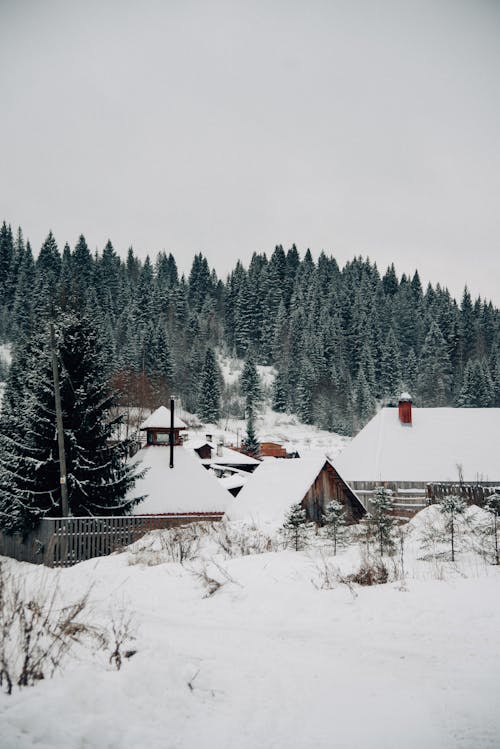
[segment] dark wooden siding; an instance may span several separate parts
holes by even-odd
[[[321,523],[324,509],[330,501],[335,500],[343,504],[349,522],[358,522],[365,513],[363,506],[329,462],[326,462],[302,501],[303,505],[307,512],[309,519],[315,522]]]

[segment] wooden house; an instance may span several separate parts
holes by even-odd
[[[169,445],[171,429],[171,412],[164,406],[160,406],[140,425],[139,429],[146,432],[146,437],[147,445],[154,446],[160,446]],[[187,425],[179,418],[175,414],[173,427],[174,441],[174,445],[178,446],[182,444],[182,440],[180,432],[187,429]]]
[[[276,527],[282,525],[285,517],[293,505],[300,503],[306,511],[309,520],[321,523],[323,510],[330,501],[336,500],[343,504],[349,522],[358,522],[366,512],[357,496],[326,457],[319,458],[304,458],[285,460],[271,459],[264,461],[249,481],[245,484],[234,503],[229,507],[227,512],[229,519],[249,521]]]
[[[260,461],[255,458],[221,444],[216,444],[206,440],[193,440],[185,443],[187,448],[191,448],[198,456],[203,464],[207,469],[211,467],[212,463],[216,463],[220,466],[226,466],[241,471],[252,472],[260,465]]]
[[[397,514],[402,518],[409,518],[433,500],[433,485],[463,487],[480,486],[486,487],[500,484],[500,408],[414,408],[409,393],[404,393],[399,400],[398,406],[382,408],[333,462],[368,509],[371,495],[376,487],[383,485],[392,490]]]
[[[134,507],[133,513],[140,515],[169,516],[182,518],[184,522],[203,518],[213,520],[220,519],[224,513],[228,504],[232,499],[230,494],[220,484],[215,476],[205,470],[203,464],[193,450],[184,446],[180,433],[187,428],[185,423],[177,417],[174,418],[173,432],[174,438],[173,456],[170,455],[171,414],[163,405],[141,424],[141,430],[146,431],[147,437],[146,445],[133,458],[140,469],[144,469],[144,476],[137,481],[132,496],[144,495],[144,499]]]

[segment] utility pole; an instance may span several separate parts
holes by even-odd
[[[69,517],[69,509],[68,494],[66,474],[66,460],[64,442],[64,437],[59,379],[58,363],[57,361],[54,330],[53,322],[50,323],[50,337],[54,386],[58,447],[60,468],[61,505],[62,517]]]

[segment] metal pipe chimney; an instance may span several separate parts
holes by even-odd
[[[174,469],[174,407],[174,400],[175,399],[171,398],[170,403],[170,431],[169,436],[170,456],[170,460],[169,467]]]

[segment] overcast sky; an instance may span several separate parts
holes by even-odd
[[[173,252],[182,271],[189,269],[194,253],[202,251],[221,275],[256,251],[271,252],[277,243],[333,253],[341,264],[358,254],[367,255],[383,270],[393,260],[399,273],[419,268],[425,281],[440,282],[458,296],[466,282],[473,292],[500,302],[500,4],[499,0],[339,1],[196,2],[167,0],[55,1],[0,0],[0,218],[22,227],[37,251],[50,228],[61,246],[84,233],[91,247],[101,249],[109,236],[121,255],[131,244],[140,256],[163,249]]]

